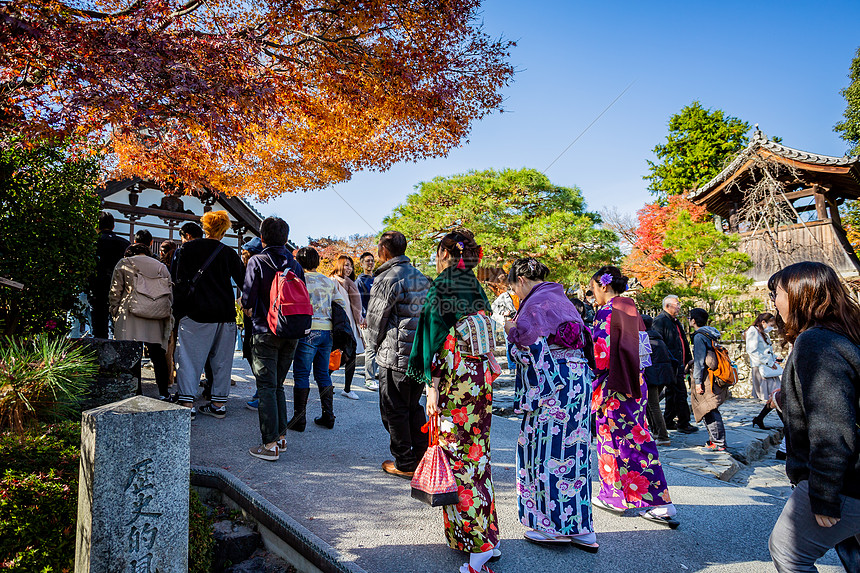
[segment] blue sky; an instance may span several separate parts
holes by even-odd
[[[330,189],[285,195],[258,207],[265,215],[278,214],[290,223],[292,240],[305,245],[308,236],[345,236],[381,229],[381,220],[403,201],[419,182],[474,169],[531,167],[542,170],[632,81],[635,85],[546,173],[555,184],[580,187],[591,210],[615,207],[630,214],[652,199],[643,179],[654,146],[665,139],[669,117],[694,100],[760,126],[764,134],[781,136],[785,145],[823,154],[842,156],[848,147],[831,128],[841,119],[845,104],[838,91],[847,85],[849,65],[860,42],[860,1],[836,2],[586,2],[487,0],[481,10],[486,32],[517,41],[511,60],[519,71],[505,91],[505,113],[496,113],[474,124],[469,140],[444,158],[397,165],[386,172],[355,173],[350,181],[334,187],[362,216],[358,216]]]

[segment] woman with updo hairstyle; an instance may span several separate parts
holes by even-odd
[[[769,547],[774,564],[778,572],[816,571],[815,562],[834,546],[847,572],[860,572],[860,419],[860,306],[832,268],[822,263],[807,261],[790,265],[775,274],[768,283],[777,312],[784,323],[784,337],[794,346],[785,363],[781,389],[787,442],[786,473],[794,488],[779,517],[770,536]]]
[[[459,491],[459,504],[444,506],[443,516],[446,538],[451,548],[469,553],[469,561],[460,567],[460,573],[488,573],[486,565],[499,541],[499,534],[490,464],[490,432],[492,416],[492,383],[501,371],[493,355],[494,341],[487,297],[472,270],[480,261],[483,252],[470,231],[460,230],[444,235],[437,248],[436,264],[439,275],[430,287],[419,320],[406,375],[427,385],[426,414],[431,418],[439,416],[439,444],[446,453]]]
[[[590,333],[560,284],[546,281],[550,270],[535,258],[524,258],[513,262],[507,281],[521,301],[516,317],[506,323],[506,331],[513,346],[511,350],[517,369],[515,388],[515,411],[523,415],[517,446],[517,484],[519,520],[529,529],[523,533],[528,541],[545,544],[568,544],[591,553],[598,551],[592,517],[590,456],[589,449],[591,440],[589,398],[593,374],[588,362]]]
[[[643,374],[644,368],[651,365],[649,339],[642,319],[632,299],[620,295],[627,290],[628,280],[616,266],[604,266],[594,274],[589,284],[598,306],[592,329],[596,368],[591,406],[596,416],[598,465],[601,487],[599,494],[593,501],[594,505],[605,510],[620,513],[629,508],[644,508],[638,514],[642,517],[674,528],[678,526],[657,449],[646,422],[647,388]]]

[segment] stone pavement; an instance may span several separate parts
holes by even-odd
[[[311,420],[321,412],[315,391],[308,407],[309,424],[306,433],[289,433],[287,450],[276,464],[251,458],[246,450],[260,441],[257,414],[243,407],[254,392],[253,377],[238,353],[234,361],[234,385],[225,420],[200,415],[192,425],[192,464],[220,467],[229,471],[332,546],[346,560],[371,573],[455,573],[465,558],[445,545],[440,511],[411,499],[408,481],[382,473],[379,463],[389,458],[387,434],[380,423],[377,394],[364,389],[361,376],[356,376],[358,402],[339,396],[343,375],[335,374],[337,423],[333,431],[315,426]],[[601,550],[594,556],[569,547],[541,547],[522,539],[524,528],[517,520],[515,484],[515,443],[520,427],[518,421],[495,416],[492,433],[492,458],[503,557],[491,567],[498,573],[543,571],[552,573],[638,571],[773,572],[766,540],[783,506],[783,495],[728,483],[700,470],[688,468],[665,448],[666,473],[681,525],[675,532],[634,516],[618,516],[595,509],[595,525]],[[819,562],[820,572],[831,573],[842,571],[832,551]],[[739,441],[743,430],[740,426],[730,428],[729,439]],[[288,410],[292,413],[291,380],[287,379]],[[705,441],[704,429],[690,438],[697,444]],[[144,384],[147,395],[155,393],[154,383]],[[678,453],[686,450],[677,439],[672,445]],[[741,425],[744,414],[739,411],[736,422]]]

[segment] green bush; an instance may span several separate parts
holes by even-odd
[[[97,374],[98,368],[96,360],[81,347],[64,338],[52,338],[47,335],[41,335],[30,341],[15,338],[1,339],[0,350],[0,429],[10,428],[19,433],[26,427],[40,421],[75,418],[79,415],[78,399],[85,392],[89,380]]]
[[[44,573],[72,571],[74,567],[81,427],[79,422],[64,422],[30,429],[22,434],[7,432],[0,433],[0,467],[4,468],[0,481],[0,569],[18,572],[38,571]],[[214,552],[213,522],[206,507],[202,504],[196,492],[190,491],[189,536],[189,573],[208,573],[211,569]]]
[[[28,572],[32,571],[49,572],[72,571],[74,567],[75,535],[77,512],[80,430],[80,423],[67,422],[46,426],[19,435],[8,432],[0,434],[0,467],[5,468],[0,480],[0,568],[12,571]]]
[[[95,188],[99,170],[97,158],[71,158],[64,144],[29,147],[20,140],[0,140],[0,275],[24,284],[23,291],[0,286],[0,335],[25,334],[47,331],[65,331],[67,312],[74,307],[78,294],[85,291],[95,264],[96,226],[100,200]]]
[[[206,507],[202,504],[196,491],[192,489],[190,493],[189,536],[189,545],[188,568],[189,573],[208,573],[211,569],[214,553],[214,547],[215,543],[213,531],[213,522]]]

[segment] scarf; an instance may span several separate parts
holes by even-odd
[[[612,301],[610,332],[610,345],[609,368],[606,384],[606,388],[637,399],[641,399],[640,379],[639,332],[646,329],[633,300],[627,297],[617,296]]]
[[[440,351],[452,328],[462,316],[476,313],[482,310],[487,311],[490,307],[486,294],[472,271],[453,267],[448,267],[438,276],[429,289],[425,303],[420,315],[406,373],[408,377],[428,385],[431,383],[431,375],[432,361],[435,354]]]
[[[539,338],[558,334],[559,327],[566,323],[573,323],[579,326],[575,333],[577,337],[585,325],[576,309],[564,293],[563,287],[559,283],[549,282],[542,282],[534,287],[530,293],[523,299],[515,319],[516,325],[508,334],[510,342],[520,347],[525,348],[535,343]]]

